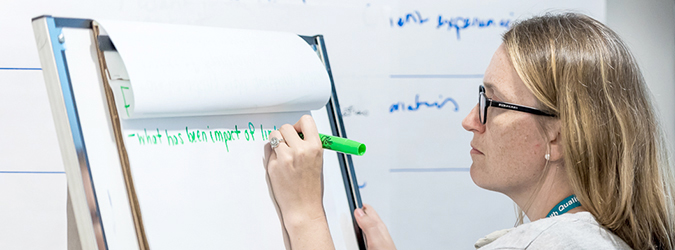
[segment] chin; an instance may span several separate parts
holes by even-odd
[[[475,166],[475,164],[472,164],[470,170],[470,175],[472,179],[472,181],[479,187],[488,190],[494,191],[498,191],[498,188],[490,181],[496,179],[494,178],[490,178],[486,172],[482,170]]]
[[[477,186],[482,187],[481,184],[482,183],[480,180],[481,178],[479,177],[480,175],[479,171],[475,165],[476,164],[472,164],[470,168],[470,175],[472,180]]]

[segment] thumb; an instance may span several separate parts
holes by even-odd
[[[367,204],[363,204],[363,208],[357,208],[354,213],[355,213],[356,220],[358,224],[363,231],[367,231],[378,230],[378,227],[385,227],[384,224],[375,210],[371,206]]]
[[[357,223],[362,230],[366,237],[368,248],[372,250],[385,249],[396,249],[392,239],[386,227],[375,210],[369,204],[364,204],[362,208],[357,208],[354,213]]]

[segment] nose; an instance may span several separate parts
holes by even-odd
[[[477,104],[463,120],[462,123],[462,127],[466,130],[470,132],[484,133],[485,129],[485,125],[480,122],[479,117],[478,106]]]

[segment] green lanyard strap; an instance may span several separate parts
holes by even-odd
[[[552,217],[556,216],[561,215],[581,205],[576,196],[575,195],[571,195],[560,202],[550,211],[546,217]]]

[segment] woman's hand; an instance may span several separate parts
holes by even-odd
[[[267,164],[267,169],[274,196],[281,212],[285,227],[288,233],[293,249],[330,249],[334,248],[327,224],[322,201],[323,195],[322,176],[323,150],[316,126],[311,116],[305,115],[294,125],[286,124],[280,127],[278,131],[271,132],[270,138],[274,137],[285,140],[270,152]],[[299,137],[298,132],[303,132],[304,140]]]
[[[357,223],[366,237],[367,245],[367,249],[372,250],[395,250],[396,248],[386,227],[374,209],[369,204],[364,204],[362,209],[355,209],[354,213]]]

